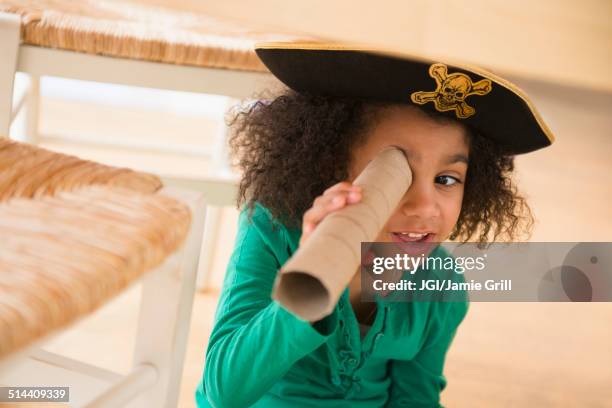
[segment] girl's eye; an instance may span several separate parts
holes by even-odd
[[[460,180],[454,177],[446,175],[444,175],[436,177],[436,182],[443,185],[448,186],[455,185],[453,184],[459,183],[460,185],[461,181]]]

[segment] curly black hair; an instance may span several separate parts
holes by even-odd
[[[275,218],[289,227],[301,227],[303,214],[311,206],[314,199],[335,183],[348,179],[348,171],[352,149],[365,141],[368,132],[375,124],[380,111],[391,104],[358,99],[330,97],[296,92],[285,88],[279,95],[260,94],[255,102],[238,105],[229,112],[228,124],[230,128],[229,143],[233,165],[239,167],[242,172],[237,201],[237,208],[246,203],[252,214],[256,201],[267,208]],[[468,137],[470,155],[461,212],[449,239],[478,242],[480,248],[487,242],[499,240],[516,240],[521,231],[530,235],[534,221],[531,211],[524,198],[519,195],[511,177],[514,167],[514,157],[506,154],[496,145],[473,128],[454,119],[414,107],[438,122],[455,121],[463,126]]]

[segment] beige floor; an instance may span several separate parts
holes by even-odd
[[[443,395],[443,402],[449,407],[581,407],[604,408],[612,401],[612,354],[610,343],[612,336],[612,304],[473,303],[449,353],[446,366],[448,386]],[[133,337],[139,296],[138,288],[134,287],[100,310],[94,315],[57,339],[47,349],[121,372],[127,372],[130,364]],[[194,390],[202,372],[205,349],[212,325],[212,318],[217,302],[216,293],[196,295],[180,394],[180,407],[192,407]]]
[[[443,394],[443,401],[450,407],[612,407],[612,303],[592,304],[473,303],[449,353],[446,368],[449,386]],[[593,112],[592,105],[567,105],[567,95],[560,101],[553,92],[536,88],[546,109],[546,113],[555,119],[554,125],[565,134],[579,136],[560,138],[554,146],[535,155],[517,159],[518,179],[538,218],[533,241],[612,241],[612,187],[608,177],[612,171],[611,119]],[[139,294],[136,286],[51,343],[49,349],[123,372],[129,369],[132,342],[126,341],[134,332]],[[194,134],[193,129],[213,129],[214,125],[193,119],[155,121],[138,113],[104,111],[109,120],[100,123],[96,119],[100,113],[85,105],[71,106],[65,102],[49,100],[43,106],[43,127],[51,134],[56,129],[72,128],[74,132],[81,132],[81,126],[95,122],[98,134],[112,131],[112,124],[130,128],[137,121],[146,127],[136,132],[138,137],[154,137],[166,131],[192,135],[180,143],[205,143],[204,132]],[[180,396],[180,407],[192,407],[194,390],[203,369],[204,355],[217,300],[215,291],[196,295]],[[141,155],[109,149],[92,149],[50,142],[49,146],[114,164],[126,164],[147,170],[153,165],[162,172],[198,175],[207,171],[206,165],[194,158],[169,157],[163,158],[149,154]],[[212,285],[218,287],[223,276],[225,263],[231,249],[235,227],[235,212],[230,209],[224,215],[223,234],[214,263]],[[79,115],[65,115],[78,109]],[[609,105],[609,96],[601,99]],[[575,114],[568,117],[568,108]]]

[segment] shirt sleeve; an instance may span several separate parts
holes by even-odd
[[[282,240],[282,232],[278,229],[274,232],[269,229],[270,221],[265,213],[253,213],[253,224],[247,218],[247,211],[243,210],[240,215],[236,243],[228,265],[205,358],[204,381],[208,401],[215,407],[244,407],[252,405],[300,359],[321,346],[335,329],[338,321],[337,311],[312,324],[296,316],[271,297],[274,280],[283,260],[274,254],[281,250],[287,251],[286,240]]]
[[[466,315],[469,303],[465,302],[446,303],[449,308],[446,319],[442,320],[435,330],[430,330],[427,340],[422,348],[412,360],[390,360],[391,385],[389,397],[386,408],[406,407],[423,408],[444,408],[440,403],[440,393],[445,389],[447,382],[443,370],[446,354],[455,336],[458,326]],[[445,305],[440,303],[436,306]]]

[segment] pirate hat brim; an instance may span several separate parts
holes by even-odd
[[[524,92],[509,82],[481,69],[444,63],[358,46],[337,44],[284,42],[284,43],[256,43],[255,50],[258,56],[275,77],[294,91],[340,97],[349,97],[396,103],[414,104],[424,109],[457,119],[470,125],[502,147],[506,154],[522,154],[548,146],[554,141],[554,137]]]

